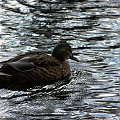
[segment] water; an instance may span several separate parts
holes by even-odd
[[[62,40],[67,40],[71,44],[74,53],[76,57],[80,59],[80,64],[69,60],[71,67],[71,71],[72,71],[70,83],[57,87],[56,88],[56,84],[50,85],[43,88],[37,88],[27,92],[19,91],[13,91],[5,89],[0,89],[0,120],[8,120],[6,119],[14,120],[81,120],[120,120],[120,50],[120,0],[85,0],[77,1],[65,0],[61,1],[57,0],[45,0],[41,1],[29,0],[24,1],[20,0],[0,0],[0,61],[4,61],[9,59],[17,55],[30,51],[47,51],[51,52],[55,44]]]

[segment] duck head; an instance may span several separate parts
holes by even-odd
[[[53,49],[52,56],[59,60],[61,62],[63,62],[68,59],[71,59],[75,61],[79,62],[79,60],[73,56],[72,51],[72,49],[70,45],[66,42],[61,42]]]

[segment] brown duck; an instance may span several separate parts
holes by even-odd
[[[28,53],[18,56],[7,61],[2,63],[2,67],[0,69],[0,88],[5,88],[15,90],[22,90],[35,86],[50,84],[55,82],[59,80],[65,79],[70,73],[70,67],[67,61],[66,60],[70,58],[71,59],[77,61],[79,60],[73,56],[71,46],[66,42],[60,42],[53,50],[52,54],[51,56],[45,53],[37,53],[39,52]]]

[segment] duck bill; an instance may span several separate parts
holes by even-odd
[[[72,55],[71,54],[70,59],[78,62],[80,61],[75,57]]]

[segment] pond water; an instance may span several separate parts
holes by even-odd
[[[42,88],[31,89],[31,91],[23,92],[25,91],[13,91],[5,89],[0,89],[0,119],[3,120],[120,120],[120,51],[120,1],[118,0],[48,0],[0,0],[0,62],[7,60],[13,57],[26,52],[31,51],[46,51],[51,52],[55,44],[56,44],[61,40],[66,40],[72,45],[73,51],[75,55],[80,60],[79,64],[69,59],[69,61],[71,68],[71,79],[69,83],[56,87],[57,84],[47,85]]]

